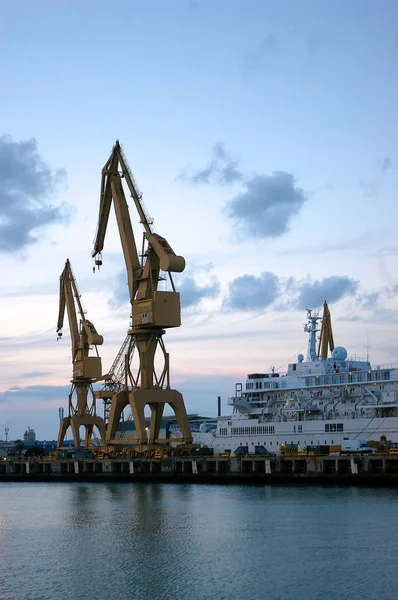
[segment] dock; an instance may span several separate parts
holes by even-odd
[[[158,459],[62,459],[4,460],[0,462],[0,483],[9,481],[42,482],[77,481],[84,482],[138,482],[244,484],[266,485],[271,484],[321,484],[393,486],[398,485],[398,455],[373,455],[369,456],[351,455],[338,456],[309,456],[269,457],[249,456],[229,458],[219,457],[177,457]]]

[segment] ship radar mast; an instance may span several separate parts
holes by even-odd
[[[304,331],[309,333],[309,338],[307,356],[307,361],[316,361],[318,357],[316,350],[316,335],[319,330],[317,327],[317,323],[321,318],[319,315],[319,311],[314,311],[310,309],[307,309],[307,317],[308,321],[306,325],[304,325]]]

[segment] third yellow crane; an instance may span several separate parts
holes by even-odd
[[[318,358],[327,359],[328,355],[328,348],[332,352],[334,348],[334,342],[332,329],[331,316],[329,308],[327,303],[325,300],[324,304],[322,320],[318,348]]]

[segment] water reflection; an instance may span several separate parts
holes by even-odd
[[[387,581],[389,599],[398,591],[393,561],[398,544],[394,531],[398,524],[396,505],[398,491],[327,488],[314,488],[164,485],[150,484],[7,484],[0,488],[0,507],[4,523],[0,530],[0,600],[47,600],[130,598],[142,600],[173,599],[257,600],[279,598],[291,600],[356,597],[385,599],[385,586]],[[377,539],[383,540],[376,553],[372,550]]]

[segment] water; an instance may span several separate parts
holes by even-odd
[[[376,489],[304,487],[263,487],[139,484],[73,484],[2,483],[0,487],[0,600],[164,600],[313,600],[366,599],[389,600],[398,594],[396,559],[398,553],[398,490]]]

